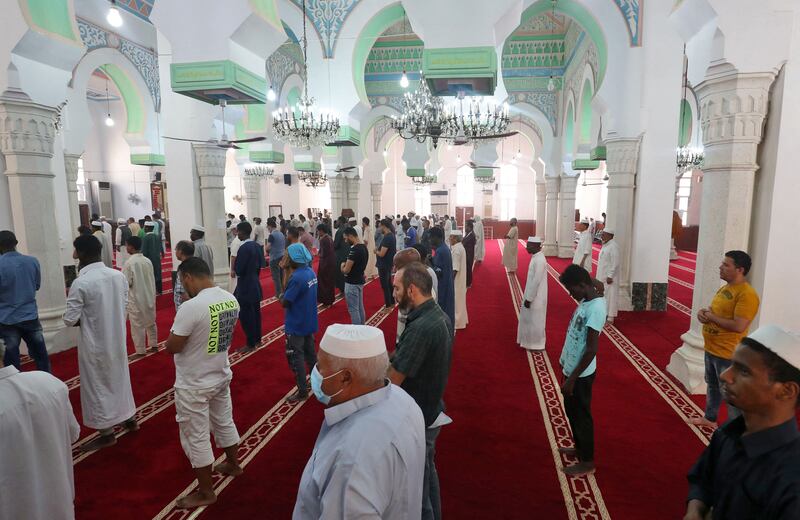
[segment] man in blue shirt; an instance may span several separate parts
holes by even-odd
[[[6,350],[3,360],[6,366],[12,365],[20,370],[19,346],[21,339],[25,341],[31,357],[35,360],[38,370],[50,372],[50,364],[41,325],[38,318],[38,310],[35,297],[41,283],[41,274],[39,262],[35,257],[20,254],[16,250],[17,240],[13,232],[5,230],[0,232],[0,340],[5,344]]]
[[[442,229],[438,227],[431,228],[430,238],[431,244],[435,252],[432,263],[438,279],[438,286],[437,301],[440,307],[450,319],[451,324],[455,324],[455,302],[454,273],[452,263],[451,251],[444,242],[444,233]]]
[[[261,344],[261,315],[260,304],[262,297],[262,290],[260,282],[260,269],[266,266],[263,248],[250,238],[253,229],[249,222],[244,221],[237,225],[237,231],[238,237],[242,242],[237,252],[234,266],[234,270],[237,277],[237,283],[234,294],[240,306],[239,321],[246,336],[247,345],[244,351],[249,352],[253,351]]]
[[[289,276],[281,302],[285,310],[286,353],[289,365],[295,375],[298,391],[287,399],[287,403],[296,403],[308,398],[308,388],[306,384],[306,369],[311,370],[317,362],[315,349],[314,334],[318,329],[317,298],[317,278],[310,266],[312,258],[306,247],[298,242],[289,246],[287,250],[289,258]]]
[[[406,235],[404,239],[405,247],[413,247],[417,242],[417,230],[413,227],[408,219],[403,219],[402,224],[403,229]]]
[[[269,257],[269,266],[275,289],[275,295],[279,298],[282,296],[283,288],[282,282],[283,278],[283,272],[280,266],[281,259],[284,258],[286,237],[278,228],[278,224],[275,217],[270,217],[267,222],[268,234],[266,249]]]
[[[564,406],[573,434],[575,448],[560,448],[559,452],[576,456],[580,462],[563,469],[564,473],[571,476],[579,476],[591,473],[595,470],[594,453],[593,419],[591,413],[592,386],[595,376],[598,339],[606,320],[606,302],[597,292],[589,273],[577,264],[570,264],[561,275],[559,280],[573,298],[579,302],[570,322],[559,362],[565,378],[561,388],[564,399]]]

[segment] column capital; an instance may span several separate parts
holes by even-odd
[[[219,147],[213,144],[199,143],[193,143],[192,146],[196,162],[198,174],[201,178],[206,177],[224,177],[225,172],[226,154],[227,150]]]
[[[336,194],[340,196],[344,190],[344,177],[338,176],[329,177],[328,180],[329,187],[332,197]]]
[[[558,193],[559,189],[560,182],[560,178],[556,176],[546,176],[544,181],[546,188],[546,192],[553,194]]]
[[[560,193],[570,193],[575,194],[577,185],[579,176],[575,175],[576,176],[567,175],[562,173],[560,177]]]
[[[54,123],[57,111],[51,107],[32,102],[25,93],[17,89],[9,89],[0,96],[0,152],[6,156],[34,156],[48,158],[52,158],[54,154],[54,140],[55,132]],[[12,164],[7,164],[7,176],[19,173]],[[43,174],[53,176],[53,172],[49,171],[26,171],[25,174]]]
[[[634,138],[612,138],[605,141],[607,153],[607,171],[610,177],[616,174],[635,174],[638,169],[639,152],[641,140],[641,136]]]
[[[67,187],[68,191],[78,191],[76,183],[78,178],[78,162],[82,155],[64,152],[65,171],[67,180]]]
[[[374,197],[378,197],[382,196],[382,191],[383,183],[378,183],[374,182],[370,184],[371,196]]]
[[[243,182],[246,198],[256,198],[260,189],[261,179],[262,178],[250,176],[243,176]]]

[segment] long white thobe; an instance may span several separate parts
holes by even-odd
[[[596,278],[602,281],[604,285],[604,295],[607,305],[607,318],[613,318],[617,316],[618,304],[618,294],[619,280],[618,280],[620,256],[618,243],[612,238],[603,245],[599,257]],[[608,279],[612,280],[611,284],[606,283]]]
[[[129,258],[123,268],[123,273],[126,277],[129,289],[127,310],[132,315],[132,327],[134,321],[143,326],[149,326],[155,323],[156,310],[155,303],[155,282],[152,262],[140,253],[136,253]]]
[[[508,271],[515,272],[518,264],[518,250],[519,246],[518,239],[518,235],[519,231],[517,226],[514,226],[509,229],[504,245],[502,257],[503,264]]]
[[[531,350],[541,350],[545,349],[546,337],[545,331],[548,293],[547,282],[546,259],[541,251],[532,256],[529,266],[522,304],[519,314],[517,341],[521,347]],[[530,307],[526,308],[524,304],[525,301],[531,302]]]
[[[585,269],[591,274],[592,272],[592,236],[589,230],[587,230],[580,232],[573,259],[573,263],[579,265]],[[584,255],[586,255],[585,261],[584,259]]]
[[[85,426],[96,429],[106,429],[133,417],[136,409],[131,388],[127,355],[125,322],[128,285],[125,275],[118,271],[106,267],[99,261],[82,268],[70,288],[63,320],[67,326],[73,326],[80,321],[78,352],[82,417]]]
[[[475,256],[475,262],[481,262],[485,257],[484,228],[482,220],[476,220],[474,224],[474,231],[476,239]]]
[[[117,266],[122,267],[130,256],[127,252],[126,245],[122,243],[122,226],[118,224],[115,234],[115,242],[114,240],[115,247],[120,248],[117,252]]]
[[[52,520],[74,520],[74,483],[71,444],[78,439],[80,430],[72,409],[66,384],[50,374],[40,371],[18,372],[14,365],[0,368],[0,480],[0,519]]]
[[[445,241],[448,245],[449,247],[449,237],[453,229],[452,223],[449,219],[444,222],[444,237]]]
[[[374,235],[370,226],[366,226],[362,228],[362,240],[369,253],[367,265],[365,269],[364,277],[369,278],[377,275],[376,259],[374,239]]]
[[[466,328],[468,321],[468,317],[466,299],[467,287],[466,283],[467,269],[466,250],[461,242],[457,242],[452,246],[451,251],[453,270],[456,272],[454,281],[455,297],[455,329],[461,329]]]
[[[109,239],[102,230],[96,230],[93,234],[101,244],[102,247],[101,252],[101,260],[104,265],[110,268],[113,268],[113,247]]]

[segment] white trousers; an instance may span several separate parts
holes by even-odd
[[[237,444],[240,438],[232,417],[232,404],[229,387],[230,378],[222,383],[209,389],[187,389],[175,388],[176,420],[179,426],[181,445],[193,468],[199,468],[211,465],[214,460],[209,433],[213,433],[216,446],[223,449]]]
[[[604,295],[607,305],[607,318],[616,318],[618,311],[618,279],[614,279],[612,284],[607,284],[603,279],[604,291]]]
[[[153,316],[148,316],[133,304],[129,303],[127,307],[131,328],[131,336],[137,354],[146,354],[146,345],[145,340],[147,340],[147,346],[154,348],[158,345],[157,334],[157,327]]]

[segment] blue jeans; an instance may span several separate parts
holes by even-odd
[[[441,427],[434,428],[425,430],[426,444],[426,452],[424,476],[423,489],[422,520],[437,520],[441,519],[441,511],[440,488],[438,474],[435,465],[435,443],[440,431]]]
[[[353,284],[345,283],[345,289],[344,293],[346,302],[351,319],[352,324],[359,325],[365,324],[366,318],[363,300],[363,294],[364,284]]]
[[[705,352],[704,358],[705,370],[705,381],[707,385],[705,416],[706,419],[712,422],[717,422],[718,411],[722,402],[720,374],[733,364],[730,359],[724,359]],[[741,415],[741,411],[726,402],[728,413],[728,420],[735,418]]]
[[[26,342],[30,356],[34,359],[38,370],[48,372],[50,372],[50,363],[43,335],[42,327],[38,319],[34,319],[14,324],[0,324],[0,341],[4,342],[6,349],[4,357],[5,366],[12,365],[20,370],[20,356],[19,347],[21,339]]]
[[[276,297],[280,297],[283,291],[282,282],[282,270],[279,266],[280,261],[282,257],[279,258],[271,259],[269,265],[270,270],[273,281],[275,288],[275,293]]]

